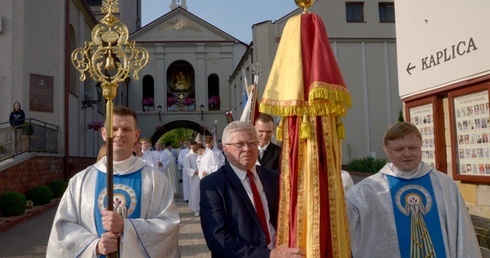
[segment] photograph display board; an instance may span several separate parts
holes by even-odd
[[[406,102],[405,106],[406,120],[414,124],[419,130],[422,136],[422,160],[435,169],[444,173],[447,173],[447,159],[445,145],[446,147],[444,129],[444,116],[437,116],[438,112],[440,115],[443,111],[443,103],[442,98],[433,96]]]
[[[434,122],[433,116],[434,112],[432,103],[421,105],[422,106],[413,107],[409,109],[410,115],[410,122],[415,125],[419,130],[422,136],[422,160],[427,163],[432,167],[435,168],[435,162],[436,158],[435,153]]]
[[[453,98],[455,131],[455,135],[457,140],[456,149],[457,156],[456,158],[458,166],[457,169],[459,175],[478,176],[483,176],[490,177],[490,156],[489,131],[490,116],[488,90],[481,91],[459,96]]]

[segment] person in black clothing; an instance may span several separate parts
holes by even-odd
[[[24,124],[25,118],[25,114],[23,110],[22,111],[21,106],[19,102],[15,102],[13,106],[13,110],[10,114],[9,121],[12,127],[17,127]]]
[[[272,135],[274,130],[274,122],[273,117],[265,113],[261,113],[255,121],[255,125],[254,126],[259,136],[259,145],[258,147],[259,151],[258,160],[261,166],[274,170],[279,171],[280,169],[280,165],[281,147],[271,142]]]

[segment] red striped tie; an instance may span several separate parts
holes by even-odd
[[[262,202],[256,185],[254,181],[254,175],[251,171],[247,171],[247,175],[249,180],[253,196],[255,207],[259,220],[259,221],[264,232],[266,237],[267,244],[270,243],[270,236],[268,228],[268,224],[266,218]]]

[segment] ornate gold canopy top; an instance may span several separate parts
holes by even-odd
[[[313,6],[313,4],[315,0],[295,0],[296,5],[300,8],[303,8],[304,9],[304,13],[308,13],[308,9],[312,4]]]

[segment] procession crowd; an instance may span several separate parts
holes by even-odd
[[[106,209],[107,197],[107,159],[102,147],[98,162],[73,177],[59,205],[53,224],[46,257],[101,257],[116,252],[122,257],[179,257],[178,238],[180,219],[173,199],[182,180],[183,196],[195,216],[199,216],[205,240],[213,257],[305,257],[306,253],[301,247],[276,246],[279,198],[281,147],[271,141],[274,129],[274,120],[270,115],[260,114],[253,125],[238,121],[232,122],[224,128],[221,142],[207,135],[201,143],[194,140],[185,141],[175,150],[170,143],[156,142],[153,149],[149,140],[140,136],[136,114],[127,107],[114,107],[113,127],[114,141],[113,147],[114,185],[113,210]],[[407,122],[399,122],[388,128],[384,137],[384,150],[391,161],[378,173],[354,185],[348,174],[342,174],[350,233],[352,257],[437,257],[481,257],[477,240],[467,209],[455,182],[445,174],[435,170],[422,161],[422,137],[416,126]],[[102,128],[102,139],[107,140],[107,128]]]

